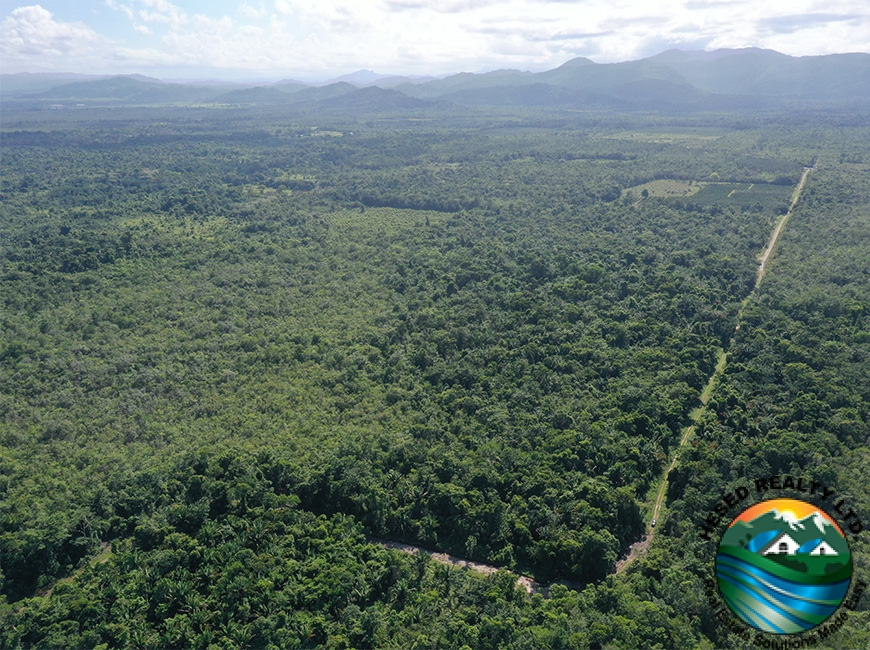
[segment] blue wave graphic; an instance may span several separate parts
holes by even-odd
[[[722,595],[732,611],[747,623],[758,629],[779,634],[798,633],[815,627],[832,615],[839,606],[846,594],[850,583],[849,579],[826,585],[802,584],[783,579],[726,553],[717,554],[716,571]]]
[[[824,584],[811,584],[794,582],[774,575],[754,565],[728,554],[719,553],[716,560],[717,568],[721,565],[728,565],[736,567],[741,571],[747,573],[763,582],[768,589],[793,596],[799,599],[820,602],[839,603],[848,587],[850,580],[845,580],[838,583]]]
[[[779,634],[787,633],[782,629],[763,616],[757,614],[754,610],[740,602],[730,597],[724,599],[733,612],[746,622],[755,627],[762,630]]]
[[[723,569],[717,574],[724,580],[739,587],[744,591],[743,587],[747,586],[755,589],[755,600],[764,600],[769,608],[775,611],[779,616],[791,619],[796,623],[801,623],[800,615],[829,616],[837,606],[818,605],[814,603],[794,598],[777,591],[775,599],[769,597],[772,592],[768,591],[765,584],[753,578]]]

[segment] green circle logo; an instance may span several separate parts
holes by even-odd
[[[797,499],[772,499],[757,504],[745,510],[732,521],[719,544],[716,560],[716,577],[720,593],[733,614],[752,627],[765,632],[782,635],[805,632],[818,626],[831,617],[846,597],[852,577],[852,560],[850,550],[842,531],[833,519],[817,506]]]

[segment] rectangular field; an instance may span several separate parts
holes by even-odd
[[[789,186],[755,183],[705,183],[698,192],[692,195],[692,201],[702,205],[712,205],[717,204],[722,206],[737,205],[747,208],[755,208],[759,210],[775,210],[781,207],[787,208],[790,196],[793,188]]]
[[[723,206],[738,206],[759,211],[779,211],[783,208],[787,208],[793,188],[789,186],[763,183],[703,182],[669,179],[659,179],[623,190],[622,196],[639,201],[649,198],[680,199],[688,199],[695,203],[706,206],[718,205]]]

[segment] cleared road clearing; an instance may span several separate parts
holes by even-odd
[[[667,491],[669,475],[676,466],[682,449],[692,436],[697,425],[706,411],[706,407],[718,380],[724,372],[727,365],[727,353],[722,350],[715,369],[701,395],[701,405],[691,413],[692,424],[686,428],[671,461],[664,473],[652,510],[652,517],[643,538],[631,546],[629,554],[617,562],[616,573],[622,572],[637,559],[645,555],[655,535],[657,525],[661,526],[661,511]],[[755,284],[753,289],[743,302],[738,312],[738,323],[735,329],[739,329],[739,322],[745,307],[756,292],[766,272],[766,264],[776,248],[779,238],[795,207],[805,186],[809,174],[814,167],[807,167],[793,193],[788,212],[779,219],[769,240],[766,248],[761,256]]]
[[[707,405],[718,381],[727,367],[727,353],[721,350],[716,367],[700,397],[700,406],[691,413],[692,424],[686,428],[668,466],[663,475],[652,510],[652,516],[643,537],[632,545],[628,555],[616,563],[616,574],[621,573],[637,559],[645,555],[655,535],[656,527],[661,525],[661,513],[667,491],[668,479],[671,472],[677,465],[680,453],[694,433],[697,425],[705,413]],[[368,539],[387,548],[399,550],[411,554],[421,553],[429,556],[432,560],[449,565],[489,575],[501,569],[494,566],[480,563],[444,553],[428,550],[421,547],[373,537]],[[743,302],[738,313],[738,322],[745,306],[758,288],[764,275],[766,263],[774,251],[780,235],[800,197],[808,176],[812,168],[804,168],[802,177],[793,194],[789,210],[783,217],[779,219],[761,258],[755,285],[752,291]],[[516,576],[517,583],[529,593],[548,593],[548,587],[536,582],[530,577],[508,571]]]

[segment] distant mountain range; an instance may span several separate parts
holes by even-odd
[[[28,74],[0,75],[0,97],[5,107],[34,108],[59,107],[68,104],[93,106],[148,105],[285,105],[301,111],[341,110],[355,112],[398,112],[424,110],[446,106],[562,107],[578,109],[659,110],[669,111],[746,110],[777,106],[870,104],[870,54],[860,53],[795,58],[771,50],[753,49],[698,51],[670,50],[642,60],[600,65],[584,58],[573,59],[555,69],[540,73],[501,70],[480,74],[462,73],[439,79],[390,76],[362,70],[321,85],[287,81],[270,84],[216,84],[212,82],[171,83],[139,75],[100,77],[80,75]]]

